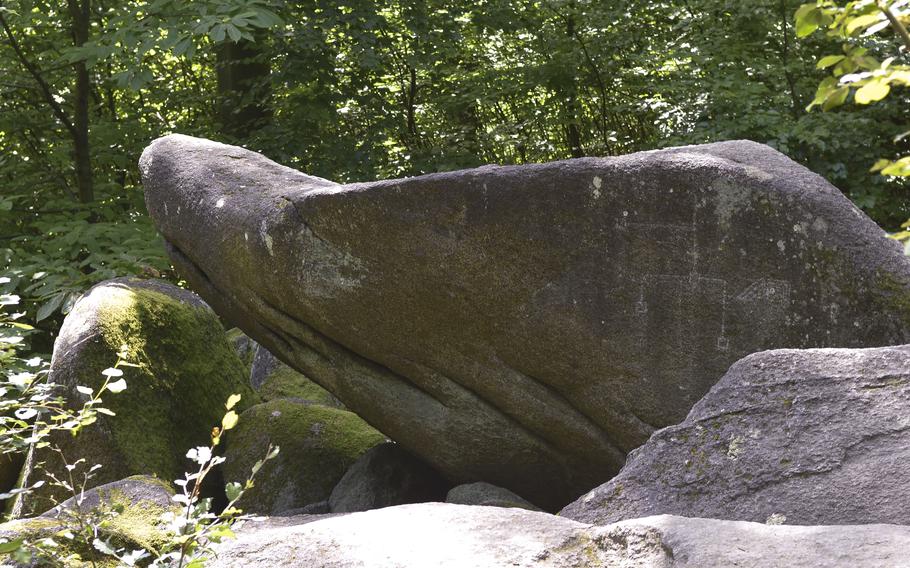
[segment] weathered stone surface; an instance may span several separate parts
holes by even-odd
[[[170,500],[173,490],[161,480],[147,476],[134,476],[129,478],[106,484],[85,492],[80,507],[86,517],[93,511],[97,513],[119,512],[108,517],[105,523],[98,526],[98,538],[132,549],[159,550],[169,539],[161,523],[161,516],[168,511],[175,511],[179,508]],[[95,557],[98,561],[91,564],[100,568],[113,568],[122,564],[110,557],[102,558],[91,547],[91,543],[60,536],[62,531],[76,532],[78,521],[68,514],[75,502],[71,499],[37,517],[20,519],[0,524],[0,542],[23,538],[34,541],[44,538],[52,538],[57,544],[57,563],[34,557],[28,566],[38,568],[61,565],[58,559],[67,558],[72,554],[79,554],[83,558]],[[0,553],[0,562],[3,566],[20,565],[4,563],[10,558]],[[70,561],[65,566],[86,566],[90,564]]]
[[[87,491],[80,496],[79,508],[85,512],[104,506],[118,504],[128,507],[155,508],[162,512],[177,506],[171,499],[175,493],[172,487],[160,479],[144,475],[137,475],[121,480],[105,484]],[[44,518],[56,518],[74,508],[76,501],[75,496],[70,498],[38,516]]]
[[[402,568],[482,568],[521,567],[580,568],[603,567],[642,568],[697,568],[733,566],[744,568],[790,567],[820,568],[824,567],[881,568],[904,565],[910,545],[910,527],[887,525],[798,527],[668,516],[649,517],[601,527],[582,524],[548,514],[522,510],[434,503],[394,507],[326,519],[304,519],[308,524],[260,530],[250,523],[236,538],[221,545],[211,568],[245,567],[334,568],[393,567]]]
[[[482,479],[510,489],[547,508],[557,508],[619,471],[627,452],[645,442],[655,429],[679,422],[737,358],[762,349],[783,347],[878,346],[910,342],[910,268],[898,245],[826,181],[768,147],[745,141],[664,150],[606,159],[590,158],[539,165],[497,167],[343,186],[285,168],[247,150],[177,135],[155,141],[143,154],[141,165],[148,208],[168,244],[174,264],[204,298],[277,356],[322,385],[369,422],[458,482]]]
[[[98,389],[105,379],[101,371],[116,364],[121,345],[127,345],[127,361],[138,366],[122,368],[127,390],[103,395],[103,406],[115,412],[115,416],[98,415],[98,421],[74,437],[65,431],[52,440],[72,462],[84,457],[86,470],[94,464],[102,465],[90,481],[89,488],[137,474],[152,474],[166,480],[182,478],[188,464],[185,455],[189,448],[209,444],[211,428],[221,422],[225,402],[232,393],[242,393],[241,410],[250,404],[255,395],[248,385],[242,364],[233,350],[215,313],[197,295],[161,281],[120,278],[97,284],[78,301],[67,316],[55,342],[49,378],[64,387],[71,404],[81,407],[86,397],[74,390],[77,385]],[[35,464],[44,461],[46,470],[62,479],[67,475],[59,455],[47,448],[29,453],[24,474],[26,485],[44,478],[43,473]],[[40,513],[69,496],[48,484],[14,506],[15,517]]]
[[[266,463],[257,475],[254,487],[246,491],[238,506],[248,513],[274,515],[327,500],[335,486],[352,464],[370,448],[385,441],[385,437],[351,412],[296,400],[274,400],[253,406],[241,415],[237,427],[226,435],[224,474],[226,480],[242,482],[247,479],[254,464],[263,458],[270,444],[280,447],[281,451],[276,458]]]
[[[456,504],[483,506],[516,507],[531,510],[540,510],[539,508],[509,490],[483,482],[477,482],[470,484],[465,484],[454,487],[446,494],[446,502]]]
[[[357,512],[404,504],[434,501],[443,501],[450,486],[434,469],[396,444],[388,441],[369,450],[354,463],[334,488],[329,499],[331,512],[336,513]]]
[[[910,524],[910,476],[906,475],[910,457],[910,346],[874,349],[829,349],[768,351],[752,355],[736,363],[681,424],[658,431],[645,445],[634,451],[618,476],[574,502],[560,513],[568,518],[602,524],[661,513],[763,522],[772,517],[790,524],[849,524],[882,523]]]
[[[262,346],[256,345],[251,367],[250,380],[251,385],[263,400],[288,399],[297,399],[337,408],[345,408],[337,398],[320,386],[282,362]]]
[[[253,361],[258,345],[256,342],[247,336],[239,328],[232,328],[226,332],[227,337],[241,361],[242,361],[248,373],[250,373],[252,367]]]

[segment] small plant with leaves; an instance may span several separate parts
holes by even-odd
[[[239,418],[234,408],[241,398],[240,394],[232,394],[225,405],[226,411],[219,426],[214,427],[211,433],[211,445],[190,449],[186,455],[197,467],[195,472],[186,474],[184,479],[174,481],[181,490],[173,499],[182,506],[179,512],[166,512],[164,519],[167,524],[167,529],[172,536],[169,550],[161,554],[149,565],[153,568],[200,568],[213,553],[212,545],[234,536],[233,527],[237,523],[247,519],[237,505],[244,492],[254,486],[254,478],[265,463],[278,455],[279,447],[269,445],[263,458],[255,463],[248,478],[243,483],[231,482],[224,487],[229,503],[220,513],[211,512],[212,500],[201,496],[202,483],[215,467],[224,462],[224,457],[215,455],[216,448],[220,445],[223,434],[236,426]]]
[[[885,99],[895,86],[902,87],[910,86],[910,65],[904,63],[910,51],[910,33],[907,28],[910,17],[910,0],[858,0],[842,3],[829,0],[818,0],[801,6],[795,14],[797,35],[803,38],[820,29],[825,29],[828,36],[841,40],[843,53],[824,56],[816,63],[817,69],[829,69],[831,74],[821,82],[815,96],[808,109],[819,107],[826,111],[843,105],[852,93],[855,104],[866,105]],[[910,177],[910,155],[893,159],[881,158],[871,165],[871,171],[887,176]],[[910,220],[901,225],[901,230],[889,236],[903,243],[905,252],[910,255]],[[890,29],[896,40],[883,39],[879,36]],[[909,135],[909,130],[895,137],[894,142],[898,143]],[[875,56],[871,48],[889,55],[881,60]]]

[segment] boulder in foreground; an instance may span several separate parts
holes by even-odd
[[[583,522],[605,524],[625,519],[664,514],[764,522],[770,519],[799,525],[890,523],[910,525],[910,345],[892,348],[785,350],[756,353],[736,363],[681,424],[657,431],[647,443],[633,452],[619,475],[566,507],[560,515]]]
[[[235,539],[220,546],[212,568],[286,566],[290,568],[426,568],[487,568],[516,567],[587,568],[594,566],[633,568],[697,568],[729,566],[744,568],[790,567],[817,568],[836,566],[862,568],[902,566],[907,560],[906,551],[910,549],[910,527],[887,525],[801,527],[666,516],[649,517],[601,527],[582,524],[548,514],[522,510],[432,503],[394,507],[313,521],[303,525],[256,530],[255,525],[247,525]]]
[[[147,147],[140,164],[148,208],[180,273],[218,311],[281,359],[330,391],[354,412],[458,483],[482,480],[505,487],[548,509],[556,509],[619,472],[628,452],[645,442],[654,430],[679,422],[736,359],[765,348],[884,346],[910,342],[910,267],[900,248],[831,184],[767,146],[741,141],[647,152],[613,158],[588,158],[538,165],[494,167],[343,186],[286,168],[248,150],[173,134]]]

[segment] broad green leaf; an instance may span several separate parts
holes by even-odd
[[[891,160],[885,159],[880,159],[868,170],[871,172],[876,172],[881,170],[891,164]]]
[[[852,34],[858,30],[863,29],[880,21],[884,16],[879,13],[875,13],[857,17],[849,21],[846,25],[845,29],[848,35]]]
[[[229,501],[233,501],[237,499],[242,493],[242,487],[240,483],[234,482],[229,482],[225,487],[226,495]]]
[[[819,28],[818,16],[820,11],[815,4],[804,4],[797,10],[795,14],[797,37],[802,38],[811,34]]]
[[[229,430],[235,427],[239,420],[239,416],[232,409],[224,415],[222,419],[222,430],[225,431]]]
[[[830,55],[822,58],[816,65],[816,69],[824,69],[833,65],[845,59],[845,55]]]
[[[13,552],[19,549],[23,545],[24,539],[22,538],[18,538],[8,542],[0,543],[0,554],[8,554]]]
[[[844,86],[833,90],[828,96],[822,106],[823,110],[827,111],[837,107],[843,105],[847,98],[850,91],[849,87]]]
[[[856,91],[855,96],[855,103],[863,105],[878,101],[887,96],[890,91],[890,86],[886,83],[878,79],[874,79],[869,81]]]
[[[113,393],[118,393],[122,392],[127,389],[127,384],[125,379],[121,379],[111,382],[107,386],[107,390]]]
[[[241,394],[235,394],[230,395],[226,402],[225,407],[227,410],[231,410],[241,399]]]

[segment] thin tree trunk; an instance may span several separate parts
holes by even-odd
[[[89,131],[89,116],[91,89],[91,82],[88,69],[84,61],[80,60],[73,64],[76,77],[74,99],[73,123],[74,127],[73,137],[76,177],[79,200],[83,203],[91,203],[94,199],[93,176],[91,158]],[[91,0],[67,0],[72,19],[72,31],[73,39],[75,47],[81,47],[88,41],[90,28]]]
[[[216,47],[217,61],[218,111],[222,132],[235,139],[246,140],[257,130],[261,129],[271,121],[273,114],[271,104],[271,67],[261,41],[255,43],[243,39],[236,43],[228,41]]]
[[[567,142],[569,147],[570,153],[573,158],[584,157],[584,151],[581,144],[581,137],[578,123],[579,109],[577,86],[577,80],[573,73],[568,87],[567,98],[567,104],[568,118],[566,130],[567,136]],[[574,15],[569,15],[566,20],[567,30],[567,36],[571,38],[575,37],[575,24]]]

